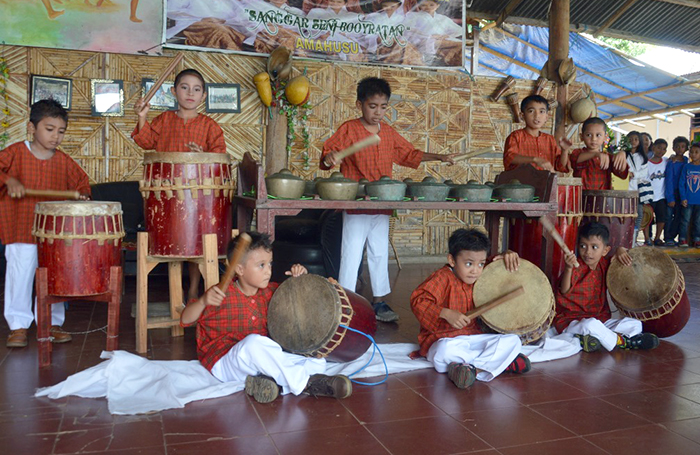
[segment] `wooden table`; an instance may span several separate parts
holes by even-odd
[[[501,202],[489,202],[485,203],[460,201],[449,202],[397,201],[378,201],[370,200],[348,201],[337,201],[316,199],[298,200],[268,199],[262,168],[247,152],[238,168],[238,185],[237,194],[234,198],[237,211],[237,226],[240,232],[250,229],[254,211],[257,211],[257,230],[269,234],[274,241],[275,231],[275,217],[280,216],[294,216],[304,209],[329,209],[344,210],[355,209],[450,210],[464,210],[484,212],[486,228],[492,241],[491,255],[499,254],[499,227],[501,218],[538,218],[546,215],[554,225],[558,208],[556,187],[557,183],[557,175],[544,171],[538,171],[528,165],[499,174],[496,183],[509,181],[515,177],[522,183],[532,184],[536,188],[535,195],[544,202],[521,203]],[[553,240],[546,234],[543,238],[543,269],[551,281]],[[256,197],[248,196],[253,190]],[[504,239],[507,233],[505,228]]]

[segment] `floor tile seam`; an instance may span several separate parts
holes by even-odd
[[[477,409],[469,411],[456,411],[459,412],[475,412],[486,411],[494,409],[499,409],[519,407],[524,407],[525,405],[512,398],[508,396],[502,392],[495,389],[491,389],[494,391],[501,394],[505,397],[513,401],[513,403],[508,405],[499,406]],[[430,402],[439,409],[448,415],[452,415],[456,412],[451,412],[441,407],[437,404],[432,402],[417,389],[412,389],[417,393]],[[422,387],[418,389],[427,389],[432,387]]]
[[[392,451],[380,440],[378,436],[373,433],[368,427],[367,423],[361,424],[363,423],[359,424],[364,428],[365,431],[369,433],[374,440],[385,450],[386,450],[387,454],[389,454],[394,455]]]
[[[498,449],[488,442],[483,438],[470,429],[464,424],[462,420],[458,419],[455,414],[448,414],[448,416],[458,423],[458,424],[472,435],[478,440],[482,442],[489,448],[492,450],[496,450]],[[490,450],[488,449],[483,449],[486,450]]]
[[[689,438],[683,434],[680,433],[672,429],[665,426],[664,423],[670,423],[681,422],[679,421],[669,421],[671,422],[666,422],[658,423],[659,427],[660,426],[667,431],[668,431],[674,434],[690,441],[696,444],[700,447],[700,442],[694,440]],[[683,419],[686,420],[693,420],[691,419]]]
[[[593,436],[597,436],[607,434],[612,434],[617,432],[626,431],[632,429],[638,429],[642,427],[632,427],[630,428],[625,428],[592,434],[586,435],[582,435],[581,437],[588,442],[600,448],[592,441],[586,438]],[[655,426],[681,437],[687,440],[696,445],[700,448],[700,443],[699,443],[688,438],[667,428],[661,424],[652,422],[650,425],[644,425],[647,426]]]
[[[615,406],[617,408],[622,410],[633,416],[641,419],[645,422],[637,425],[630,426],[616,430],[608,430],[582,434],[576,432],[568,428],[564,427],[567,430],[575,434],[576,436],[581,437],[592,435],[599,434],[607,433],[615,431],[636,428],[651,424],[655,424],[655,423],[641,416],[639,416],[629,411],[620,408]],[[549,420],[553,420],[535,409],[531,409],[532,411]],[[563,425],[559,424],[558,425],[563,427]],[[574,401],[573,399],[568,401]],[[605,402],[609,405],[610,403]]]
[[[648,418],[633,412],[629,410],[624,407],[612,402],[605,399],[613,396],[626,395],[634,393],[640,393],[638,392],[628,392],[630,393],[625,393],[610,395],[603,397],[598,397],[606,403],[618,409],[622,410],[631,414],[637,417],[647,421],[651,424],[657,424],[657,422],[652,421],[648,419]],[[643,392],[649,392],[648,391],[640,391]],[[652,389],[655,390],[660,390],[658,389]]]
[[[535,442],[531,442],[523,444],[518,444],[506,446],[499,447],[494,449],[502,453],[499,451],[506,449],[513,449],[513,448],[530,446],[536,444],[536,445],[574,439],[586,440],[583,436],[574,434],[573,436],[554,438],[556,439],[539,440]],[[607,454],[610,453],[604,450],[602,450]]]
[[[180,446],[188,444],[207,442],[220,441],[230,441],[242,439],[248,439],[259,438],[263,437],[271,439],[271,434],[266,433],[260,434],[240,435],[227,437],[223,436],[212,436],[207,438],[194,441],[169,442],[165,441],[164,444],[165,447],[172,446]]]
[[[660,388],[657,390],[663,390],[668,392],[680,398],[683,398],[696,404],[700,405],[700,397],[696,400],[688,398],[684,396],[682,396],[675,392],[670,389],[675,389],[672,387],[667,387],[665,388]],[[690,384],[682,384],[680,385],[681,387],[689,385],[696,385],[696,384],[700,385],[700,383],[692,383]]]
[[[268,436],[280,434],[291,433],[302,431],[306,431],[311,428],[305,428],[295,429],[276,431],[271,431],[265,426],[265,433],[261,433],[257,435],[266,435]],[[326,430],[335,430],[345,428],[353,428],[363,424],[360,422],[355,422],[354,424],[348,425],[347,424],[343,425],[325,426],[321,429]]]

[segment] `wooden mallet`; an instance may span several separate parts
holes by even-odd
[[[376,144],[380,143],[380,138],[378,134],[374,134],[358,142],[335,154],[336,161],[339,161],[362,150],[363,149]]]
[[[544,216],[539,217],[539,221],[542,226],[549,234],[559,246],[566,255],[573,254],[566,244],[565,242],[551,222]],[[580,266],[579,265],[578,260],[576,263],[576,267]]]
[[[461,161],[469,159],[483,154],[495,152],[495,146],[490,146],[467,152],[463,154],[456,156],[453,160],[455,163]]]
[[[181,62],[184,57],[184,53],[178,53],[171,63],[169,64],[159,78],[153,85],[146,94],[143,99],[145,107],[157,92],[158,90],[178,64]]]
[[[479,316],[488,311],[510,300],[523,294],[525,291],[523,286],[519,286],[519,287],[475,309],[465,313],[470,322]]]
[[[246,233],[242,233],[239,237],[233,252],[229,258],[229,262],[222,278],[217,285],[221,291],[226,292],[235,274],[235,268],[241,260],[252,240],[250,236]]]
[[[28,196],[46,197],[51,198],[73,200],[78,200],[80,197],[80,193],[77,191],[70,191],[48,190],[43,190],[25,189],[25,195]]]

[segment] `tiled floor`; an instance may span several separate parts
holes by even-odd
[[[458,390],[445,376],[428,369],[391,376],[385,384],[375,387],[355,386],[354,395],[344,401],[287,396],[267,405],[257,404],[242,393],[219,399],[191,403],[183,409],[138,416],[111,416],[103,399],[68,398],[55,401],[31,397],[36,387],[51,385],[98,362],[106,337],[100,332],[75,336],[71,344],[55,346],[51,368],[38,369],[36,342],[32,340],[28,349],[12,350],[3,347],[7,331],[4,321],[0,327],[0,453],[18,455],[92,453],[125,454],[450,454],[467,453],[517,455],[644,454],[687,455],[700,453],[700,263],[681,263],[693,308],[690,322],[680,334],[662,341],[660,348],[649,352],[584,353],[567,359],[535,365],[532,372],[521,376],[504,374],[490,383],[477,383],[467,391]],[[407,264],[400,273],[392,268],[395,292],[390,302],[401,316],[399,324],[381,324],[376,337],[379,342],[414,342],[419,328],[407,304],[410,293],[438,264]],[[195,359],[194,333],[189,329],[183,338],[170,338],[168,329],[149,332],[149,359]],[[75,303],[68,310],[67,331],[90,331],[106,324],[106,312],[103,304]],[[134,279],[127,279],[127,293],[122,307],[120,348],[134,352],[134,324],[129,311],[134,298]],[[168,299],[156,289],[166,289],[165,279],[151,290],[152,299]]]

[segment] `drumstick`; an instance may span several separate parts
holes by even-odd
[[[339,161],[351,155],[360,151],[365,148],[380,143],[380,138],[378,134],[374,134],[342,150],[335,154],[335,160]]]
[[[550,235],[564,252],[568,255],[573,254],[566,244],[563,239],[549,220],[544,216],[539,217],[539,221],[542,226]],[[577,260],[576,267],[580,266],[579,265]]]
[[[465,314],[470,321],[490,310],[512,299],[521,295],[525,293],[523,285],[519,287],[477,308],[466,313]]]
[[[489,146],[465,153],[453,158],[453,162],[457,162],[471,158],[482,154],[495,152],[495,146]]]
[[[229,262],[223,276],[218,285],[219,289],[225,292],[229,286],[235,274],[235,268],[245,253],[252,240],[250,236],[246,233],[242,233],[239,237],[236,246],[229,259]]]
[[[147,105],[152,98],[165,81],[170,74],[175,68],[182,60],[184,56],[183,52],[178,54],[163,72],[160,77],[149,90],[143,99],[144,103],[144,106]]]
[[[47,190],[43,190],[25,189],[25,195],[30,196],[46,197],[55,198],[62,198],[76,200],[80,199],[80,193],[77,191],[69,191]]]

